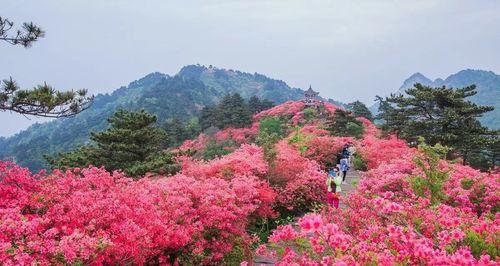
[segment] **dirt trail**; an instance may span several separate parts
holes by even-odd
[[[347,195],[356,189],[360,179],[360,172],[356,170],[351,170],[353,171],[348,171],[346,179],[346,184],[342,184],[342,198],[346,198]],[[252,266],[253,265],[274,265],[274,260],[273,258],[265,257],[258,255],[257,254],[254,258]],[[345,206],[341,200],[339,206],[341,208],[345,208]]]
[[[346,196],[350,193],[355,190],[360,180],[360,172],[356,170],[351,170],[353,171],[348,171],[346,179],[346,184],[342,184],[342,198],[346,198]],[[345,206],[342,201],[341,199],[339,206],[340,208],[344,208]]]

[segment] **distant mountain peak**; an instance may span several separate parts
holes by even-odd
[[[404,93],[406,89],[413,87],[416,82],[426,86],[437,87],[444,86],[454,88],[461,88],[475,84],[477,89],[477,94],[467,99],[477,104],[494,106],[495,110],[484,114],[480,121],[485,125],[493,129],[500,129],[500,101],[497,100],[500,99],[500,75],[498,75],[492,71],[476,69],[464,69],[447,77],[446,79],[438,78],[433,81],[426,77],[420,72],[415,73],[406,79],[397,92],[398,93]],[[372,112],[377,113],[379,104],[377,102],[369,108]]]
[[[420,83],[426,85],[430,84],[433,82],[432,81],[421,73],[419,72],[413,73],[410,77],[405,80],[403,84],[400,88],[399,90],[401,91],[414,86],[416,83]]]

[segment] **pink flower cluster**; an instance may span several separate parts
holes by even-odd
[[[215,135],[215,139],[217,144],[222,144],[229,141],[233,141],[237,144],[250,143],[257,134],[258,133],[259,125],[258,123],[253,123],[251,127],[247,128],[229,128],[219,131]]]
[[[304,102],[300,101],[289,101],[254,115],[253,119],[258,120],[267,116],[288,116],[291,118],[292,124],[297,125],[299,121],[303,121],[304,115],[303,110],[305,106]]]
[[[270,211],[270,204],[274,199],[274,194],[266,194],[265,183],[246,173],[228,180],[215,177],[199,178],[181,174],[170,177],[146,177],[136,182],[118,173],[111,174],[99,168],[74,169],[64,172],[56,171],[50,176],[33,176],[26,170],[10,163],[0,162],[0,265],[53,264],[163,264],[187,262],[201,264],[220,261],[237,246],[247,250],[252,239],[245,230],[252,215],[267,215]]]
[[[358,188],[345,199],[346,209],[325,209],[319,214],[308,214],[298,221],[299,227],[281,226],[270,237],[270,243],[259,248],[259,253],[276,258],[278,265],[364,265],[368,264],[387,265],[407,264],[412,265],[498,265],[500,225],[499,202],[500,174],[484,174],[470,167],[441,161],[440,169],[449,173],[443,185],[445,200],[437,205],[431,205],[429,198],[416,196],[410,180],[412,176],[423,175],[422,171],[414,164],[413,159],[418,153],[416,149],[410,148],[402,141],[392,137],[388,139],[380,139],[374,136],[379,133],[374,130],[365,134],[365,137],[358,146],[358,150],[367,161],[370,170],[364,174]]]
[[[298,152],[296,148],[289,144],[285,139],[276,144],[276,150],[277,154],[272,167],[268,176],[270,184],[278,191],[278,197],[277,201],[278,207],[296,211],[305,211],[311,209],[315,203],[320,203],[325,201],[325,190],[324,185],[326,173],[320,169],[320,165],[315,161],[305,158]]]
[[[258,248],[256,252],[274,257],[279,265],[498,265],[500,230],[500,174],[485,174],[466,166],[441,161],[439,168],[449,174],[443,185],[443,201],[432,205],[426,190],[423,197],[414,190],[411,177],[425,176],[412,160],[420,153],[395,137],[380,139],[378,129],[367,119],[358,118],[365,126],[364,138],[360,140],[330,136],[320,120],[306,122],[303,102],[288,102],[255,115],[253,127],[238,129],[228,128],[209,136],[202,134],[195,140],[186,141],[179,149],[205,150],[210,140],[221,146],[231,142],[230,154],[208,161],[185,156],[178,158],[182,165],[180,173],[169,177],[147,176],[135,182],[118,172],[112,173],[94,167],[34,175],[13,163],[0,162],[0,265],[61,265],[65,264],[120,265],[126,264],[169,265],[209,265],[233,263],[225,260],[236,253],[249,260],[252,255],[251,245],[255,238],[246,231],[252,222],[279,214],[309,212],[325,200],[325,166],[332,162],[345,143],[353,142],[358,152],[367,162],[368,168],[356,190],[342,200],[346,209],[325,208],[319,213],[307,214],[299,220],[297,227],[290,224],[278,227],[269,238],[269,243]],[[251,144],[258,132],[258,120],[267,116],[288,116],[291,125],[303,125],[273,146],[271,159],[265,160],[263,148]],[[332,114],[337,107],[325,103],[325,109]]]

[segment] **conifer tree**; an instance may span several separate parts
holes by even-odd
[[[172,147],[180,145],[183,141],[187,139],[188,137],[186,130],[183,123],[180,119],[176,118],[172,118],[167,121],[166,122],[163,126],[163,127],[166,132],[168,136],[168,147]]]
[[[155,126],[156,120],[156,116],[150,114],[143,110],[135,112],[120,110],[108,119],[110,126],[107,130],[96,133],[92,133],[90,138],[93,142],[93,144],[85,146],[71,152],[60,154],[55,158],[48,158],[52,168],[85,167],[89,165],[100,166],[104,166],[107,171],[121,170],[128,175],[134,177],[139,177],[148,172],[166,174],[176,171],[176,166],[173,162],[172,154],[162,152],[163,143],[166,139],[166,135],[165,131]]]
[[[342,109],[337,109],[332,116],[328,117],[326,125],[328,130],[332,135],[339,136],[352,136],[358,138],[362,137],[363,131],[363,126],[361,122],[357,120],[350,111],[346,111]]]
[[[74,115],[89,107],[93,100],[93,96],[87,96],[87,90],[80,90],[58,91],[46,84],[39,85],[32,89],[21,89],[13,79],[9,78],[0,82],[0,111],[11,111],[25,115],[29,115],[45,117],[66,117]],[[44,37],[44,31],[32,22],[23,24],[22,29],[17,29],[14,34],[10,34],[13,30],[14,23],[8,19],[0,17],[0,40],[13,45],[20,45],[26,48],[29,47],[40,38]]]
[[[261,107],[261,103],[260,99],[256,96],[255,95],[251,97],[248,102],[248,106],[250,110],[251,113],[254,114],[260,112]]]
[[[419,84],[415,84],[414,88],[407,89],[405,94],[392,95],[384,100],[379,97],[381,104],[379,117],[384,123],[383,128],[389,132],[397,132],[399,136],[408,140],[415,139],[419,136],[423,136],[428,144],[433,145],[438,143],[451,147],[462,155],[465,164],[475,151],[489,149],[498,139],[498,132],[494,132],[481,125],[478,119],[483,114],[494,109],[490,106],[479,106],[466,99],[477,93],[475,85],[457,89],[444,87],[435,88]]]
[[[356,102],[349,103],[348,105],[349,111],[350,109],[353,113],[355,117],[364,117],[370,120],[371,121],[373,120],[373,116],[372,114],[365,104],[359,101],[354,101]]]
[[[202,129],[206,129],[212,126],[216,127],[220,129],[229,127],[233,127],[238,128],[247,126],[251,124],[252,120],[250,109],[245,101],[237,92],[233,94],[227,94],[216,107],[207,107],[203,108],[200,115],[201,125]]]

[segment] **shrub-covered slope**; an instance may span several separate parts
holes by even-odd
[[[327,103],[321,110],[305,109],[304,103],[290,101],[254,115],[254,122],[249,128],[230,128],[201,135],[196,139],[187,141],[176,149],[192,151],[177,158],[182,170],[173,176],[147,176],[135,181],[118,172],[112,174],[95,167],[35,175],[13,163],[0,162],[0,264],[8,265],[31,264],[90,264],[236,265],[252,261],[253,247],[262,244],[256,251],[276,259],[278,265],[413,265],[417,264],[494,265],[498,264],[499,222],[499,174],[485,174],[468,167],[441,160],[431,147],[411,148],[397,138],[379,138],[378,130],[367,119],[357,118],[364,124],[364,135],[359,139],[331,135],[326,124],[337,107]],[[334,161],[335,156],[347,142],[352,142],[368,168],[357,190],[343,200],[346,209],[335,209],[325,205],[325,167]],[[290,224],[296,216],[303,216],[297,226]]]

